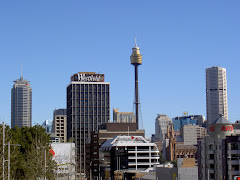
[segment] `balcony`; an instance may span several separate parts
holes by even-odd
[[[240,160],[231,160],[227,162],[229,163],[227,164],[235,165],[239,165],[240,161]]]
[[[139,157],[133,156],[129,156],[128,159],[158,159],[161,157],[157,156],[155,157],[151,156],[153,157],[145,156],[137,156]]]
[[[239,171],[231,171],[231,174],[237,176],[239,176]],[[230,174],[230,173],[229,172],[229,174]]]
[[[208,163],[210,164],[214,164],[214,160],[208,159]]]

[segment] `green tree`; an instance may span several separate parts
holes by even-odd
[[[20,128],[16,127],[13,129],[9,129],[5,132],[11,141],[11,144],[19,144],[22,146],[17,148],[18,147],[12,146],[11,149],[11,179],[24,179],[28,180],[37,179],[43,179],[45,175],[45,151],[46,153],[46,175],[47,179],[54,179],[54,171],[56,167],[56,163],[52,160],[52,156],[50,152],[49,153],[50,147],[50,137],[40,125],[37,125],[33,127],[24,127]],[[14,152],[14,155],[12,159],[12,152]],[[7,148],[5,151],[7,152]],[[6,152],[5,155],[6,158]]]

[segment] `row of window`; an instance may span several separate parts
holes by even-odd
[[[79,84],[77,85],[73,85],[72,90],[75,91],[109,91],[109,85],[101,84],[103,85],[99,84]]]

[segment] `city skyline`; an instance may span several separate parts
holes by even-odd
[[[134,42],[134,36],[137,36],[138,42],[144,61],[139,71],[139,92],[144,128],[148,137],[154,132],[155,116],[161,112],[171,118],[182,115],[185,110],[190,114],[198,114],[206,116],[206,98],[205,69],[216,65],[227,69],[228,94],[228,112],[230,121],[235,122],[240,116],[238,109],[240,105],[238,89],[240,89],[239,78],[240,74],[238,70],[240,54],[239,49],[240,38],[239,34],[240,26],[238,20],[240,13],[238,9],[240,2],[236,1],[227,2],[219,1],[209,2],[205,1],[197,2],[186,1],[178,2],[159,2],[155,1],[151,3],[143,2],[136,3],[128,1],[128,6],[117,2],[98,2],[94,5],[75,1],[55,3],[44,1],[41,2],[16,3],[5,2],[0,6],[1,26],[0,58],[2,63],[0,74],[4,86],[1,90],[1,105],[0,122],[4,121],[10,125],[11,119],[11,93],[12,81],[20,76],[20,68],[23,64],[23,76],[31,81],[31,86],[33,90],[33,123],[41,124],[47,119],[52,119],[52,113],[55,108],[66,108],[66,88],[70,81],[70,76],[76,71],[95,72],[105,74],[107,82],[111,83],[111,104],[110,117],[112,121],[112,108],[118,108],[123,112],[133,111],[134,89],[134,72],[129,59]],[[142,128],[141,117],[139,126]]]

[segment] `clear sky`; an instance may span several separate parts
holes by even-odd
[[[104,73],[106,81],[110,82],[111,104],[111,121],[112,119],[112,108],[117,108],[121,111],[132,111],[134,95],[134,69],[130,62],[131,49],[134,45],[134,36],[136,35],[143,59],[143,63],[139,70],[139,83],[142,119],[140,126],[145,128],[147,137],[155,132],[155,119],[158,113],[164,113],[170,117],[181,116],[185,110],[190,114],[200,114],[206,116],[205,69],[214,66],[220,66],[227,69],[228,103],[229,120],[233,122],[240,118],[240,80],[240,0],[203,0],[199,1],[187,0],[153,0],[149,1],[137,0],[124,0],[120,1],[114,0],[93,1],[71,0],[36,0],[16,0],[6,1],[0,0],[0,75],[1,79],[0,98],[0,120],[10,124],[11,120],[11,90],[14,81],[20,77],[22,63],[23,69],[23,77],[31,82],[33,93],[33,123],[41,124],[47,119],[52,119],[53,109],[58,108],[66,108],[66,87],[69,83],[71,75],[78,72],[91,72]]]

